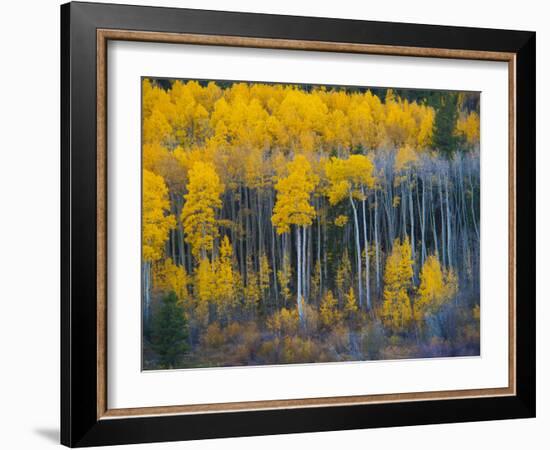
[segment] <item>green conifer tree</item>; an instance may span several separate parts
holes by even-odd
[[[444,93],[447,95],[441,95],[435,118],[434,129],[433,143],[436,148],[450,157],[457,147],[458,139],[455,133],[455,129],[457,118],[457,105],[458,97],[456,93]]]
[[[153,317],[152,336],[152,347],[159,356],[161,368],[173,368],[180,360],[188,350],[188,331],[187,322],[183,306],[178,301],[176,294],[173,291],[163,297],[161,303]]]

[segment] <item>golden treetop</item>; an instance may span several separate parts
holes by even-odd
[[[318,182],[318,177],[314,174],[308,161],[303,155],[297,155],[294,160],[288,163],[288,176],[279,179],[275,187],[277,194],[277,200],[273,210],[272,223],[277,229],[278,234],[290,232],[290,225],[306,226],[311,225],[312,221],[315,216],[315,210],[310,202],[310,197]]]

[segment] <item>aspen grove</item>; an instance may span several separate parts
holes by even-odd
[[[142,81],[142,292],[144,369],[155,369],[479,355],[480,179],[479,93],[416,90],[159,79],[151,78]]]

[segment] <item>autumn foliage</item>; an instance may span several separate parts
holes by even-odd
[[[192,367],[332,361],[479,353],[479,154],[480,126],[478,94],[404,90],[325,87],[321,86],[144,79],[142,86],[142,274],[144,334],[144,368]],[[183,324],[184,330],[162,330],[162,324]],[[159,341],[173,342],[179,352],[160,346]]]

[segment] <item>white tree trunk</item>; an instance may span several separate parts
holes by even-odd
[[[318,215],[317,220],[317,262],[318,268],[319,286],[319,290],[318,294],[322,296],[323,290],[323,278],[322,274],[321,251],[321,233],[320,218]]]
[[[296,238],[297,260],[297,302],[299,318],[301,324],[305,323],[304,322],[303,314],[302,297],[302,267],[301,269],[302,257],[301,253],[302,251],[301,238],[301,234],[300,227],[296,225]]]
[[[365,259],[365,290],[367,310],[371,310],[370,285],[370,269],[368,249],[369,245],[368,237],[367,233],[366,216],[366,201],[364,195],[363,189],[362,188],[363,196],[362,206],[363,208],[362,214],[363,226],[364,239]]]
[[[370,310],[371,308],[370,283],[370,275],[369,250],[369,242],[367,233],[366,216],[366,197],[363,185],[362,187],[363,203],[363,226],[364,238],[365,260],[365,289],[366,295],[367,309]],[[369,224],[372,225],[372,220]]]
[[[279,306],[279,294],[278,287],[277,266],[276,249],[275,230],[273,226],[270,227],[271,233],[271,255],[272,263],[273,283],[275,295],[275,299],[278,310]],[[273,206],[271,197],[270,196],[270,213],[269,215],[271,218]]]
[[[447,230],[447,253],[448,267],[452,267],[453,254],[452,249],[452,237],[450,217],[449,197],[448,192],[448,180],[445,186],[446,204],[446,208]]]
[[[411,235],[410,239],[411,243],[411,252],[413,261],[417,260],[416,259],[415,238],[415,228],[414,211],[414,207],[412,193],[412,178],[409,173],[408,178],[409,187],[408,185],[409,208],[409,213],[411,225]],[[416,264],[413,265],[416,267]]]
[[[361,251],[360,245],[359,226],[357,208],[350,192],[349,198],[353,211],[354,216],[355,234],[356,254],[357,260],[358,282],[358,298],[359,308],[363,307],[362,306],[362,274]]]
[[[378,295],[380,291],[380,259],[379,250],[378,227],[378,201],[377,192],[375,189],[375,199],[374,222],[374,231],[376,263],[376,291]]]
[[[144,306],[144,316],[145,324],[148,325],[150,320],[151,299],[150,290],[150,262],[145,262],[143,266],[143,284]]]
[[[426,246],[425,239],[426,217],[426,212],[425,203],[426,197],[425,180],[426,179],[422,178],[422,205],[421,228],[421,244],[422,248],[421,259],[421,265],[423,265],[426,259]],[[418,194],[418,189],[417,192]]]
[[[441,228],[441,234],[442,256],[442,261],[444,266],[447,267],[446,258],[446,243],[447,241],[446,236],[445,219],[444,215],[443,196],[441,184],[442,184],[441,178],[438,173],[438,181],[439,181],[438,185],[440,204]]]
[[[307,297],[307,275],[306,277],[307,255],[306,249],[307,241],[306,228],[304,225],[302,228],[303,237],[302,244],[302,299],[304,302]]]

